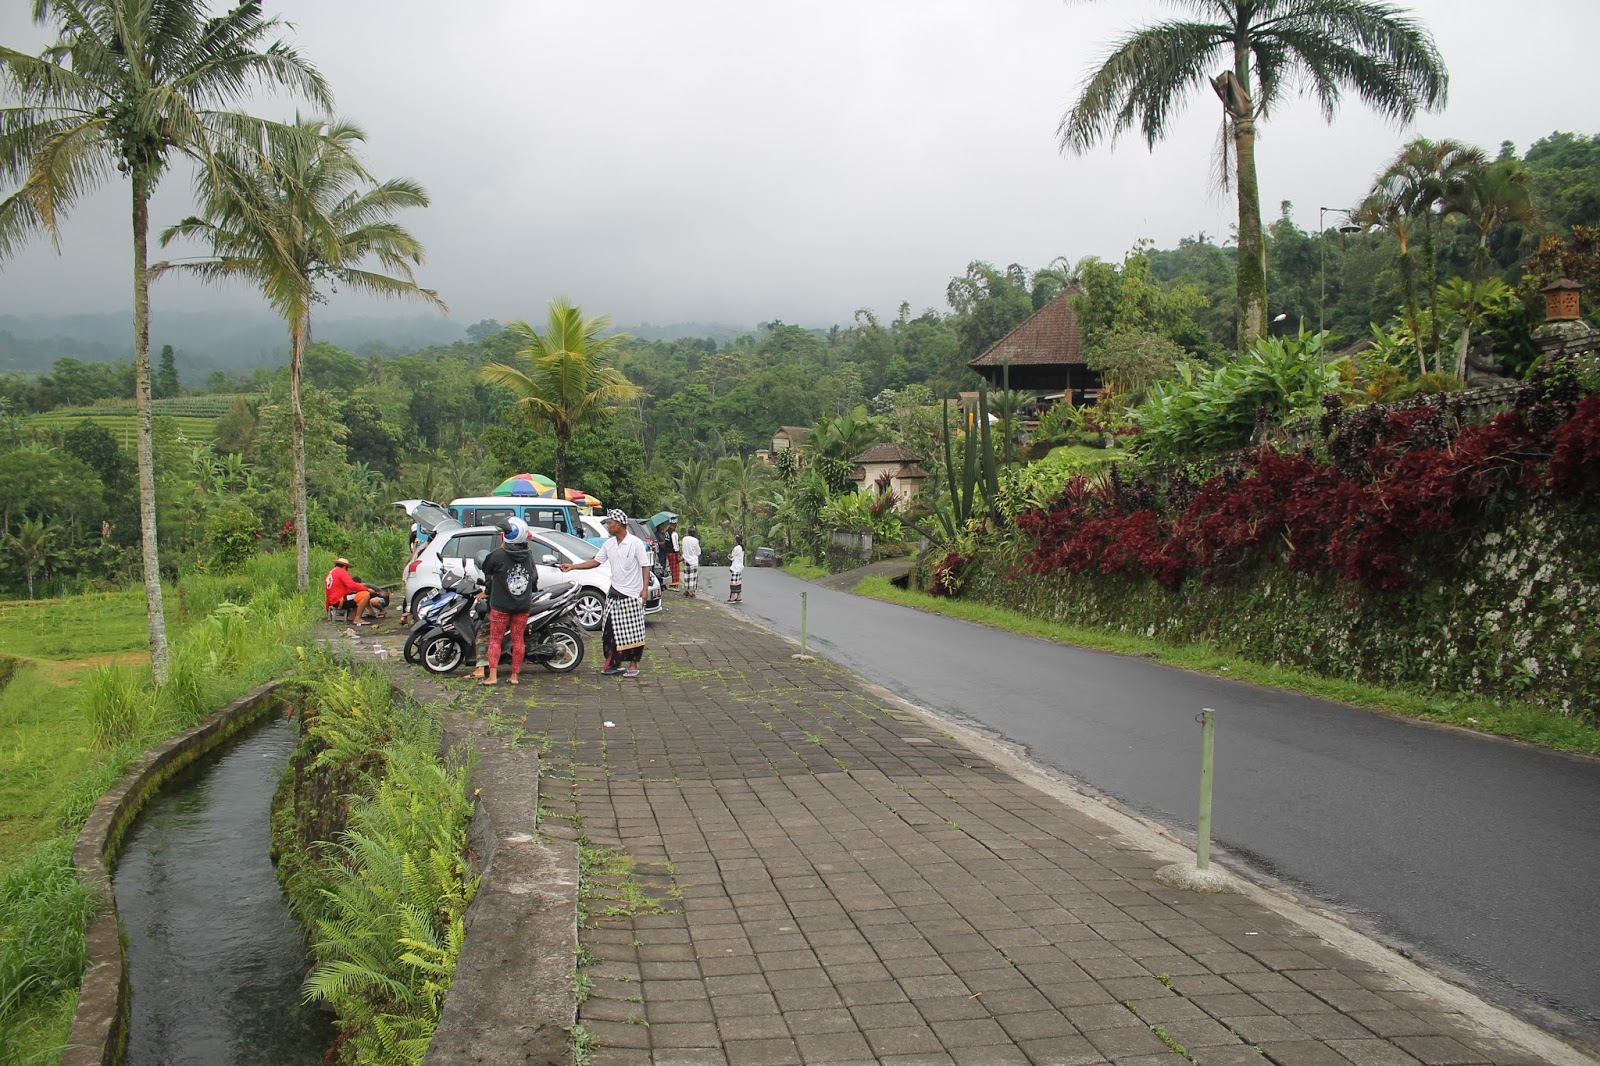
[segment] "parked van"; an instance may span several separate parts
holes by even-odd
[[[550,498],[530,497],[491,496],[458,498],[452,501],[445,510],[464,526],[480,526],[493,525],[503,518],[515,515],[537,530],[548,528],[582,538],[586,535],[580,520],[580,510],[577,504]]]

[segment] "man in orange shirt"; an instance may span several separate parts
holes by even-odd
[[[325,579],[325,608],[344,607],[350,609],[353,626],[363,626],[371,624],[363,620],[366,612],[371,593],[365,585],[355,580],[349,572],[350,563],[345,558],[338,558]]]

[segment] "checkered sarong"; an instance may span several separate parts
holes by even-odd
[[[644,606],[637,596],[609,596],[607,602],[608,606],[604,626],[610,639],[609,643],[619,652],[644,647],[646,636]]]
[[[685,560],[682,565],[683,588],[688,592],[693,592],[697,590],[698,582],[699,565]]]

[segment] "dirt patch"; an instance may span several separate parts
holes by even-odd
[[[70,660],[24,659],[22,663],[33,668],[53,684],[64,687],[74,684],[82,675],[95,668],[114,664],[125,666],[148,666],[150,658],[148,650],[118,652]]]

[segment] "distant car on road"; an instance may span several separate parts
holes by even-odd
[[[756,547],[752,560],[752,565],[758,567],[781,567],[783,563],[782,557],[773,547]]]

